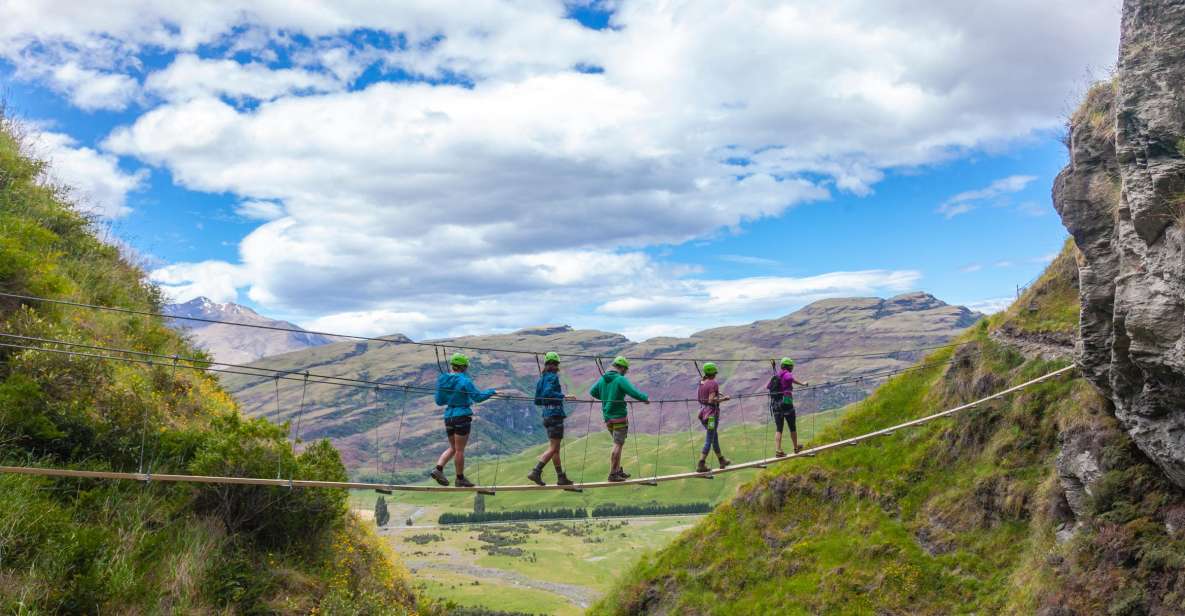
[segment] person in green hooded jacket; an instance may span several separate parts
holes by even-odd
[[[628,432],[628,407],[625,399],[626,395],[649,405],[648,395],[636,389],[625,376],[629,368],[629,361],[624,357],[619,356],[614,359],[611,369],[605,372],[593,386],[589,392],[592,397],[602,402],[602,415],[607,429],[612,436],[613,446],[610,457],[610,470],[608,482],[623,482],[631,476],[621,467],[621,456]]]

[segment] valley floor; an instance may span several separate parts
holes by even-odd
[[[490,525],[455,525],[428,529],[393,525],[379,532],[400,553],[406,566],[411,570],[416,594],[468,606],[546,614],[581,614],[617,581],[619,574],[633,566],[640,555],[667,545],[702,516],[676,516],[659,518],[539,522]],[[393,518],[411,511],[393,509]]]

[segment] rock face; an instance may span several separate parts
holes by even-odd
[[[169,324],[188,333],[196,344],[211,354],[217,360],[230,363],[247,363],[266,357],[330,343],[336,340],[325,336],[300,332],[269,331],[243,328],[231,325],[176,319]],[[184,303],[166,305],[164,313],[180,317],[192,317],[293,329],[301,329],[292,323],[268,318],[260,315],[248,307],[232,303],[220,304],[202,296]]]
[[[1056,180],[1053,192],[1055,206],[1080,251],[1081,333],[1077,354],[1084,373],[1113,403],[1116,416],[1140,448],[1178,485],[1185,487],[1185,195],[1185,3],[1180,0],[1126,0],[1123,9],[1123,30],[1117,75],[1111,83],[1096,86],[1070,122],[1070,162]]]

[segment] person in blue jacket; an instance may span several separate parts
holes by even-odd
[[[456,474],[455,483],[457,487],[474,487],[474,484],[464,477],[464,452],[470,433],[473,412],[471,406],[489,399],[497,392],[493,389],[479,390],[467,374],[469,359],[461,353],[454,353],[450,359],[450,372],[441,374],[438,378],[435,399],[436,404],[445,407],[444,414],[445,429],[449,444],[447,449],[441,454],[435,467],[430,475],[439,485],[446,486],[450,484],[443,471],[443,467],[450,459],[454,460]]]
[[[537,382],[534,404],[540,409],[543,425],[549,440],[549,448],[540,455],[533,470],[527,475],[527,479],[540,486],[546,485],[542,478],[542,472],[549,461],[554,465],[557,477],[556,484],[562,486],[574,485],[563,472],[560,454],[561,444],[564,437],[564,423],[566,414],[563,401],[574,397],[564,395],[559,378],[560,356],[555,352],[548,352],[545,357],[544,369]]]

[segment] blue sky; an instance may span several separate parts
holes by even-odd
[[[620,331],[636,339],[779,316],[818,298],[924,290],[953,303],[996,307],[1040,271],[1066,238],[1048,197],[1052,180],[1066,160],[1057,127],[1085,85],[1113,61],[1119,18],[1114,2],[983,3],[967,10],[914,2],[819,2],[737,3],[722,11],[697,3],[656,6],[634,2],[418,3],[356,7],[202,3],[61,11],[44,2],[0,9],[0,71],[9,110],[33,129],[33,150],[51,161],[54,180],[75,186],[82,202],[142,259],[154,278],[180,301],[200,293],[318,328],[366,334],[404,332],[416,337],[508,330],[549,321]]]

